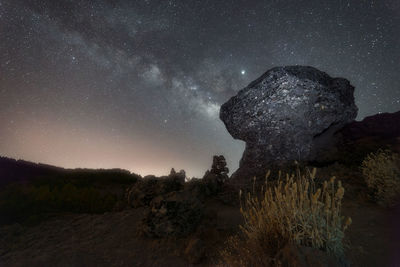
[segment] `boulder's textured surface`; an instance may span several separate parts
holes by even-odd
[[[317,151],[323,148],[325,144],[330,142],[331,135],[346,124],[354,120],[357,114],[357,108],[354,102],[354,87],[344,78],[334,78],[312,67],[304,66],[286,66],[273,68],[241,90],[221,107],[220,116],[230,134],[235,138],[246,142],[246,148],[240,163],[240,168],[232,177],[237,178],[241,177],[247,178],[257,174],[255,172],[264,172],[270,163],[282,163],[295,160],[303,161],[316,159]]]

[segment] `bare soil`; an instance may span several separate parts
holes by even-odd
[[[0,227],[0,266],[176,266],[215,266],[218,262],[218,253],[222,249],[227,238],[238,231],[238,225],[242,223],[242,218],[238,208],[234,206],[225,204],[217,199],[211,199],[206,202],[206,213],[202,223],[194,234],[185,238],[153,239],[139,235],[140,223],[147,208],[128,209],[118,212],[107,213],[100,215],[87,215],[67,214],[63,216],[46,221],[36,226],[30,227],[16,225]],[[352,217],[353,223],[346,233],[349,244],[347,252],[347,259],[351,266],[400,266],[400,206],[392,208],[385,208],[359,197],[345,200],[343,208],[344,215]],[[189,242],[194,238],[201,239],[204,250],[203,259],[196,265],[189,263],[185,250]]]

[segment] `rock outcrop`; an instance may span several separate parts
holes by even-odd
[[[302,66],[286,66],[273,68],[241,90],[221,107],[220,116],[230,134],[235,138],[246,142],[246,147],[238,170],[232,177],[247,179],[254,176],[262,175],[271,164],[280,164],[296,160],[301,161],[314,160],[322,148],[330,142],[333,133],[355,119],[357,112],[357,108],[354,102],[354,88],[347,79],[339,78],[333,78],[323,72],[312,67]]]
[[[379,149],[388,149],[398,153],[400,153],[400,111],[393,113],[385,113],[369,116],[360,121],[355,121],[348,124],[334,134],[334,141],[322,151],[320,151],[316,161],[321,162],[328,162],[337,161],[349,165],[355,165],[359,166],[364,158],[371,152],[375,152]]]

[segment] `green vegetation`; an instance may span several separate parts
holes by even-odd
[[[315,182],[316,168],[310,174],[309,170],[307,175],[302,175],[299,170],[293,175],[286,175],[285,181],[279,176],[278,182],[274,185],[267,185],[260,198],[255,193],[245,196],[245,200],[241,207],[241,212],[246,222],[241,227],[241,235],[232,237],[229,241],[227,248],[222,253],[223,260],[230,266],[268,266],[274,263],[274,256],[285,244],[290,243],[297,245],[311,247],[325,251],[339,258],[343,256],[344,250],[343,242],[345,230],[351,223],[350,217],[345,221],[341,214],[341,202],[345,193],[340,181],[336,183],[334,177],[318,186]]]
[[[394,204],[399,200],[400,194],[400,155],[389,150],[379,150],[375,153],[369,154],[364,160],[361,167],[364,178],[367,185],[372,191],[375,201],[385,206],[390,206]]]
[[[34,179],[28,183],[23,184],[19,183],[10,184],[0,191],[0,224],[6,224],[18,222],[21,223],[33,224],[41,221],[51,216],[63,213],[102,213],[113,210],[119,204],[124,202],[124,196],[125,188],[136,181],[138,177],[124,172],[100,171],[86,171],[74,171],[70,173],[61,174],[55,177],[42,177]]]

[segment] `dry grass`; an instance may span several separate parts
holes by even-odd
[[[257,197],[255,193],[244,196],[244,202],[241,206],[241,212],[244,218],[245,222],[241,229],[241,236],[232,237],[228,242],[227,247],[221,254],[225,264],[232,266],[266,266],[275,265],[274,258],[275,254],[288,242],[296,245],[307,246],[323,250],[337,257],[342,257],[344,253],[343,237],[346,229],[351,223],[350,217],[345,221],[341,214],[341,202],[345,191],[339,180],[336,184],[334,176],[317,188],[315,181],[316,169],[305,174],[301,174],[299,170],[294,175],[287,175],[282,179],[280,174],[277,183],[269,185],[267,181],[269,174],[267,174],[266,185],[261,197]]]
[[[389,150],[380,150],[375,153],[369,154],[364,160],[361,167],[363,175],[368,187],[372,190],[375,200],[379,203],[385,206],[390,206],[396,203],[400,195],[400,155]]]

